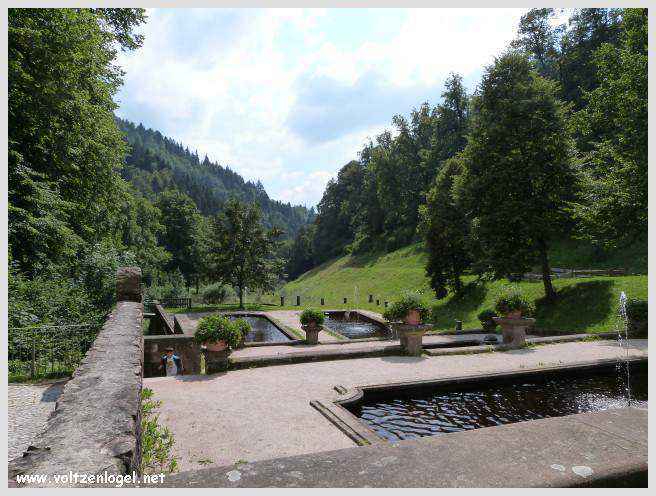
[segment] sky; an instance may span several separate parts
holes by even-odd
[[[461,74],[468,89],[474,90],[484,70],[515,36],[522,9],[151,9],[147,24],[140,30],[145,36],[143,47],[135,51],[120,53],[118,62],[125,72],[124,83],[117,97],[119,116],[159,131],[217,162],[241,174],[246,180],[260,180],[271,198],[308,206],[317,205],[329,179],[359,152],[367,141],[390,127],[394,114],[406,114],[423,102],[438,104],[445,80],[452,71]]]

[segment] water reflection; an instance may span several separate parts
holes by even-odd
[[[342,335],[350,339],[366,338],[373,337],[391,337],[389,332],[383,325],[363,320],[356,312],[351,312],[348,317],[342,313],[332,313],[327,315],[324,324],[325,327]]]
[[[245,342],[283,342],[290,341],[290,339],[265,317],[255,316],[247,316],[231,315],[228,317],[232,320],[239,318],[246,320],[251,326],[251,331],[245,336]]]

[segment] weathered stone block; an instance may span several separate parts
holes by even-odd
[[[138,267],[121,267],[117,269],[117,276],[116,289],[117,301],[127,301],[140,302],[142,301],[141,280],[141,269]]]

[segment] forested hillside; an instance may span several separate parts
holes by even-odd
[[[487,274],[496,279],[531,270],[542,272],[546,296],[556,298],[549,275],[554,246],[571,239],[587,245],[600,261],[627,246],[640,245],[646,254],[647,212],[647,9],[575,9],[566,24],[555,25],[556,9],[530,9],[521,19],[516,39],[486,69],[474,93],[468,93],[459,74],[450,75],[437,106],[424,103],[409,112],[409,116],[393,116],[394,131],[385,131],[370,142],[327,184],[314,224],[300,231],[292,246],[288,272],[292,278],[332,258],[350,253],[362,254],[393,250],[423,240],[429,249],[426,270],[437,298],[462,290],[461,275],[470,273]]]
[[[302,206],[295,206],[270,199],[260,182],[255,183],[245,180],[237,173],[228,168],[212,162],[206,157],[201,161],[195,152],[156,131],[120,118],[116,120],[120,129],[124,132],[130,148],[121,175],[150,201],[156,202],[159,194],[167,190],[177,190],[189,196],[203,216],[210,216],[222,211],[227,199],[235,198],[247,203],[256,203],[262,211],[263,223],[268,227],[277,227],[283,230],[283,237],[294,237],[299,229],[313,219],[314,213]]]

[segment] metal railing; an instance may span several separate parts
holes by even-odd
[[[32,380],[40,378],[70,375],[77,367],[92,344],[101,326],[99,323],[87,323],[83,324],[31,326],[27,327],[9,328],[8,339],[8,365],[10,381]]]

